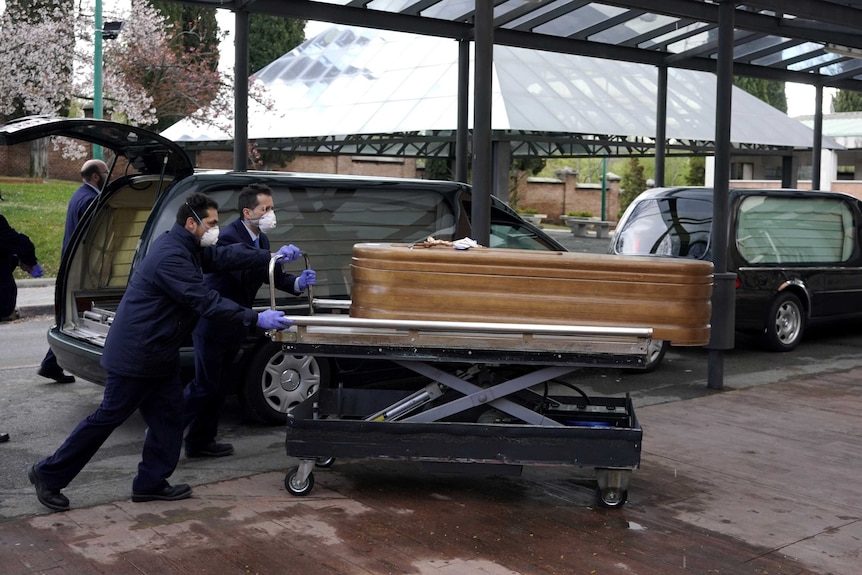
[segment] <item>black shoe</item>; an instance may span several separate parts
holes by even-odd
[[[67,511],[70,507],[68,498],[58,490],[51,490],[46,487],[41,480],[36,472],[35,465],[32,465],[28,472],[29,481],[34,485],[39,502],[50,509],[57,511]]]
[[[64,384],[75,383],[75,376],[65,374],[62,369],[52,370],[40,368],[37,373],[40,376],[53,380],[58,383]]]
[[[2,432],[4,433],[0,433],[0,443],[4,443],[9,441],[10,437],[8,433]]]
[[[191,487],[187,484],[178,484],[173,486],[167,485],[163,488],[154,492],[145,493],[133,491],[131,498],[132,502],[169,501],[173,501],[185,499],[190,497],[192,493]]]
[[[226,443],[218,443],[214,441],[203,447],[198,449],[186,449],[186,455],[190,458],[215,457],[222,457],[231,455],[235,452],[232,444]]]

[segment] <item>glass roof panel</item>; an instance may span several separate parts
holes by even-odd
[[[408,6],[414,3],[412,0],[373,0],[367,4],[367,8],[374,10],[377,10],[389,12],[399,12]],[[337,1],[331,3],[347,4],[352,0],[345,0],[343,1]]]
[[[594,35],[590,36],[590,40],[593,40],[613,44],[625,42],[631,38],[644,34],[678,20],[678,18],[647,13]]]
[[[589,27],[602,22],[611,17],[627,12],[626,9],[592,3],[576,10],[562,15],[557,18],[535,28],[534,32],[564,37],[574,34]]]
[[[862,60],[855,58],[848,59],[836,62],[830,65],[825,66],[820,70],[829,75],[843,75],[855,71],[862,74]]]
[[[829,64],[841,59],[840,55],[826,53],[801,61],[790,64],[787,68],[794,71],[803,70],[816,67],[821,67],[821,72],[823,73],[831,69],[830,75],[843,73],[840,69],[829,66]]]
[[[738,44],[734,47],[734,58],[739,59],[744,59],[747,55],[777,46],[789,40],[790,38],[770,36],[757,38],[752,41]]]
[[[823,45],[811,42],[805,42],[805,43],[789,47],[777,53],[753,60],[752,63],[757,65],[770,66],[786,60],[794,59],[799,56],[813,52],[823,50]]]
[[[710,42],[717,38],[717,29],[712,28],[690,37],[685,38],[677,42],[670,43],[667,48],[668,51],[672,53],[680,53],[697,48]]]
[[[542,5],[538,5],[535,9],[505,25],[504,28],[516,28],[547,13],[560,7],[570,3],[570,0],[552,0],[552,1]],[[527,3],[535,3],[530,0],[526,0]]]
[[[639,44],[639,47],[644,48],[650,48],[655,46],[673,42],[674,38],[687,35],[694,31],[708,26],[708,24],[700,22],[696,22],[683,26],[672,31],[655,37],[655,38],[645,41]]]
[[[422,11],[421,15],[427,17],[438,18],[452,20],[473,12],[475,8],[475,0],[441,0],[441,1]]]

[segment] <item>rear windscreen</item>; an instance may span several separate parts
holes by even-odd
[[[614,242],[615,253],[626,255],[655,255],[704,259],[710,259],[710,231],[712,216],[712,202],[689,198],[671,197],[646,200],[637,203],[633,208],[622,229],[617,230]]]
[[[349,296],[351,280],[350,266],[354,244],[368,242],[414,243],[433,235],[439,239],[454,240],[456,215],[454,206],[444,195],[424,190],[367,188],[303,187],[271,184],[278,227],[267,233],[273,250],[285,244],[294,244],[307,254],[309,266],[318,273],[313,295],[318,298],[345,298]],[[207,193],[219,204],[219,225],[224,226],[238,218],[237,201],[240,189],[226,188],[221,190],[208,189]],[[157,229],[169,229],[173,222],[180,198],[173,198],[173,204],[162,212]],[[295,274],[302,270],[304,262],[300,260],[284,268]],[[268,286],[264,285],[258,295],[263,305],[269,300]],[[288,296],[279,291],[279,297]]]

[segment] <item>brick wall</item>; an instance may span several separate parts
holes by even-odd
[[[517,208],[522,209],[534,209],[547,216],[548,221],[560,223],[560,217],[571,212],[590,211],[596,217],[602,217],[602,190],[600,184],[582,184],[577,181],[578,171],[567,168],[557,171],[557,178],[542,178],[532,177],[520,179],[517,192]],[[620,177],[609,173],[607,177],[608,183],[605,193],[605,220],[616,221],[619,210],[619,187]]]
[[[24,143],[13,146],[0,146],[0,175],[7,177],[28,178],[30,174],[30,143]],[[48,179],[54,180],[77,181],[81,180],[80,173],[81,166],[87,158],[77,159],[67,159],[62,156],[62,149],[55,150],[53,144],[49,144],[48,151],[49,155],[48,162]]]
[[[412,178],[421,177],[417,174],[416,159],[412,158],[387,158],[348,156],[305,155],[296,157],[284,166],[276,165],[264,165],[259,169],[278,171],[376,176],[385,177]],[[228,150],[222,151],[210,151],[197,152],[194,160],[197,168],[222,169],[233,169],[233,152]]]

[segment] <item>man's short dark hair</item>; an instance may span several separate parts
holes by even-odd
[[[272,197],[272,191],[270,187],[264,184],[256,183],[249,185],[242,189],[238,197],[237,207],[241,216],[244,209],[247,208],[251,210],[255,209],[259,204],[257,197],[260,193]]]
[[[205,194],[195,192],[186,197],[185,203],[181,204],[178,209],[176,223],[184,227],[186,221],[189,217],[193,217],[197,221],[201,221],[207,217],[207,213],[209,209],[213,209],[218,210],[218,204],[211,198]]]

